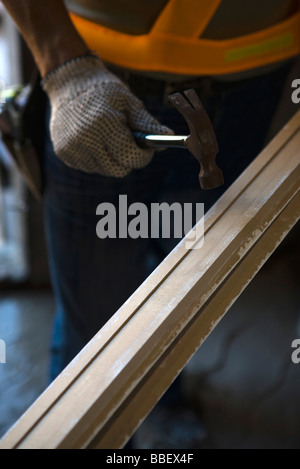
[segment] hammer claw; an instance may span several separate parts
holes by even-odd
[[[193,109],[191,105],[188,101],[183,95],[179,93],[175,93],[175,94],[168,96],[169,100],[174,107],[180,112],[187,121],[190,119],[191,112]]]
[[[215,158],[218,151],[218,144],[212,124],[199,98],[194,89],[184,91],[184,96],[179,93],[169,96],[169,100],[173,105],[183,116],[187,122],[190,130],[190,135],[187,140],[187,147],[199,162],[201,168],[199,176],[200,184],[203,189],[208,189],[220,186],[224,183],[222,172],[215,162]]]
[[[185,95],[189,102],[195,110],[200,110],[202,107],[202,105],[197,94],[196,93],[194,89],[191,89],[184,91],[184,95]]]

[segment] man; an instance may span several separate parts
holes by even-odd
[[[299,2],[278,0],[240,2],[232,0],[214,1],[207,8],[201,1],[202,15],[194,14],[195,2],[157,0],[149,2],[130,0],[72,0],[65,2],[74,14],[71,20],[63,0],[2,0],[17,24],[32,53],[41,74],[43,88],[48,94],[51,106],[51,141],[47,141],[44,160],[45,183],[44,196],[45,217],[52,281],[56,299],[56,313],[51,370],[51,380],[61,371],[139,285],[175,244],[177,240],[125,239],[99,239],[96,235],[96,207],[103,202],[109,202],[118,207],[119,194],[128,195],[128,204],[138,201],[148,205],[154,201],[203,202],[207,210],[254,158],[264,145],[269,124],[276,109],[292,57],[299,52],[294,30],[289,31],[285,22],[294,17]],[[166,105],[167,93],[195,87],[214,123],[220,147],[218,161],[224,172],[225,184],[222,188],[206,192],[200,190],[198,180],[198,165],[191,155],[176,151],[155,152],[139,148],[132,135],[134,130],[155,134],[173,133],[185,134],[188,129],[177,113]],[[231,47],[223,53],[221,48],[230,41]],[[201,51],[192,57],[190,49]],[[202,53],[209,44],[211,52]],[[266,36],[261,36],[260,30],[268,31]],[[200,32],[203,41],[196,43]],[[236,44],[234,37],[243,37]],[[242,42],[249,36],[250,44]],[[252,33],[255,44],[251,44]]]

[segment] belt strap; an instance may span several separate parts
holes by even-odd
[[[155,23],[151,31],[156,34],[162,34],[167,33],[168,35],[173,34],[177,36],[196,37],[200,37],[222,1],[222,0],[170,0]]]

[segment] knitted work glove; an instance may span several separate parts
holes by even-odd
[[[151,160],[155,151],[151,149],[141,149],[135,142],[132,132],[139,131],[151,134],[173,134],[171,130],[163,126],[148,113],[139,99],[133,95],[127,86],[113,74],[107,70],[101,60],[96,57],[81,57],[63,65],[47,76],[42,82],[42,86],[49,96],[52,111],[50,127],[52,140],[56,154],[67,166],[89,173],[95,173],[107,176],[124,177],[134,169],[141,168],[147,165]]]

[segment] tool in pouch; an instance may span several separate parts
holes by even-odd
[[[183,92],[185,94],[176,93],[169,96],[169,100],[173,105],[184,117],[190,129],[190,136],[149,135],[139,132],[135,132],[134,136],[137,142],[141,147],[150,148],[187,148],[200,163],[199,183],[202,189],[212,189],[220,186],[224,184],[223,174],[221,170],[214,161],[219,150],[217,141],[213,126],[195,90],[191,89]]]
[[[37,151],[33,142],[32,136],[35,132],[40,131],[40,124],[36,115],[36,111],[35,107],[38,99],[40,104],[40,97],[37,96],[37,85],[40,79],[38,72],[34,72],[33,76],[29,84],[17,86],[9,89],[4,89],[1,93],[0,120],[0,137],[23,177],[28,187],[36,200],[41,201],[42,198],[43,186],[41,164]]]

